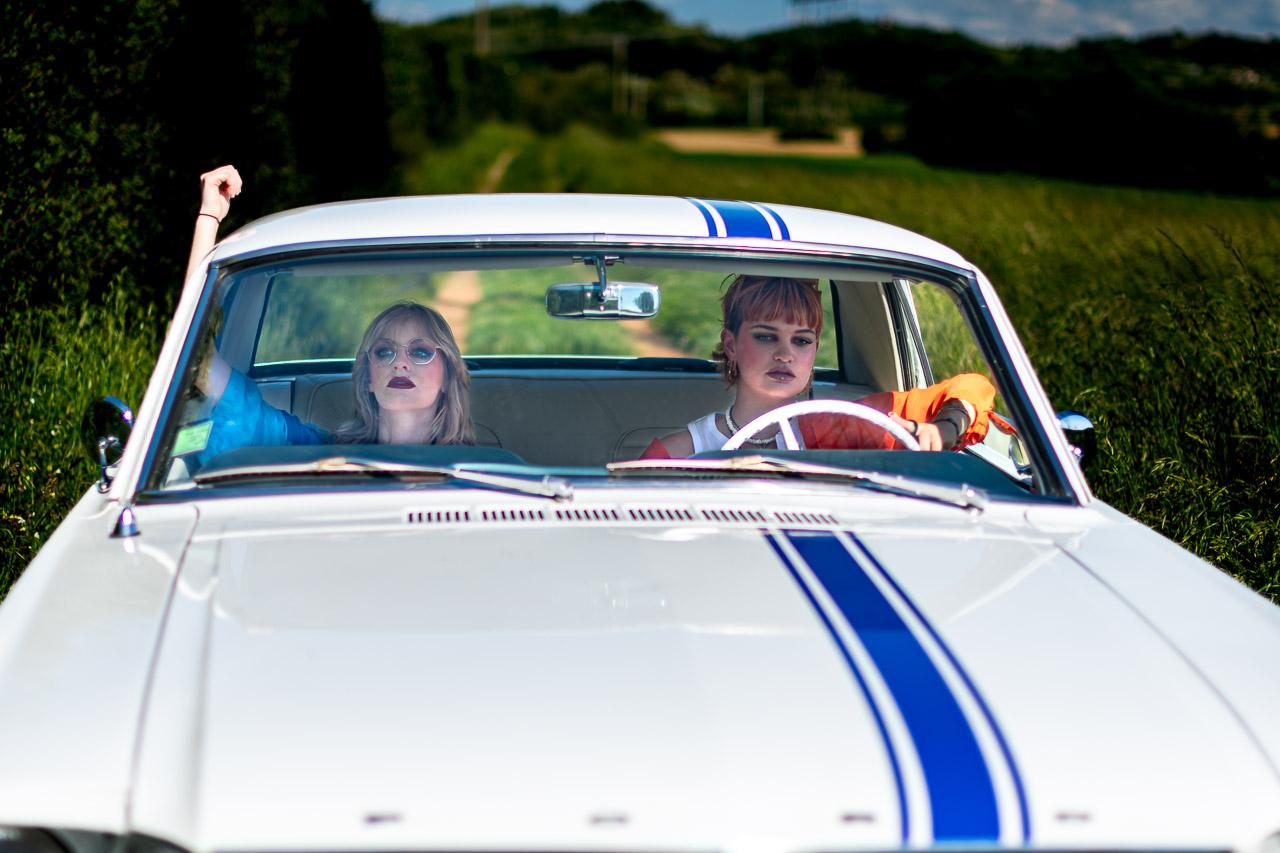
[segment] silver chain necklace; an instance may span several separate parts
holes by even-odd
[[[755,446],[763,446],[776,445],[776,437],[770,437],[768,438],[747,438],[744,443]],[[731,434],[735,434],[739,432],[740,428],[735,422],[731,414],[732,402],[724,412],[726,423],[730,430]]]

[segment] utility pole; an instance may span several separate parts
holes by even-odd
[[[753,74],[749,80],[747,110],[748,126],[755,128],[764,127],[764,87],[760,78]]]
[[[627,112],[626,86],[627,64],[627,55],[629,36],[623,33],[615,33],[612,38],[613,56],[613,114],[622,115]]]
[[[475,51],[478,56],[487,56],[490,51],[489,11],[488,0],[476,0],[476,7],[474,16],[475,32]]]

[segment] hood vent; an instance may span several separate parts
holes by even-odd
[[[470,522],[470,511],[466,509],[432,509],[428,510],[407,510],[407,523],[416,524],[454,524]]]
[[[598,522],[619,520],[620,516],[616,509],[609,507],[601,507],[599,508],[586,508],[556,509],[555,514],[556,520],[565,521]]]
[[[828,513],[820,513],[789,511],[774,511],[772,514],[775,521],[784,525],[824,526],[838,526],[838,521],[834,516]]]
[[[741,523],[757,525],[766,523],[767,519],[764,513],[750,509],[722,508],[704,508],[700,510],[701,518],[719,523]]]
[[[540,509],[529,509],[521,507],[499,507],[480,510],[480,520],[487,522],[537,522],[546,520],[546,513]]]
[[[653,524],[712,524],[726,525],[834,528],[841,526],[839,521],[832,513],[788,510],[768,510],[750,507],[717,506],[701,507],[646,505],[616,507],[606,505],[594,506],[545,508],[522,506],[458,507],[411,509],[406,511],[406,523],[451,526],[473,524],[531,523],[616,525],[620,523]]]
[[[694,515],[685,507],[633,507],[628,509],[629,518],[634,521],[661,522],[685,522],[694,520]]]

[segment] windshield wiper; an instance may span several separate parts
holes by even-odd
[[[572,498],[573,486],[566,481],[545,476],[540,481],[458,468],[383,461],[352,456],[337,455],[304,462],[238,466],[197,473],[192,478],[200,485],[233,481],[280,477],[342,475],[347,474],[397,477],[412,476],[436,477],[442,480],[456,480],[498,490],[551,498],[558,501]]]
[[[985,510],[988,500],[985,492],[970,486],[951,487],[896,475],[888,475],[862,470],[823,465],[760,455],[711,459],[656,459],[611,463],[605,467],[614,475],[679,476],[707,473],[722,475],[744,474],[757,475],[763,474],[809,478],[847,480],[878,490],[979,511]]]

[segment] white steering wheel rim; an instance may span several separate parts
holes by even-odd
[[[771,410],[744,424],[723,446],[723,450],[737,450],[750,438],[767,426],[777,424],[782,433],[786,449],[793,450],[799,449],[799,441],[790,424],[791,419],[805,414],[820,413],[830,413],[850,415],[870,422],[888,432],[908,449],[914,451],[920,451],[919,444],[911,434],[883,413],[866,405],[849,401],[824,399],[794,402]]]

